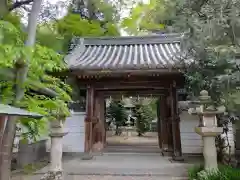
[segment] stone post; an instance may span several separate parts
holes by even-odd
[[[217,122],[216,115],[219,114],[224,113],[225,109],[221,107],[217,108],[213,108],[215,107],[211,105],[211,97],[209,96],[207,91],[203,90],[204,91],[201,91],[198,104],[200,104],[200,107],[195,108],[197,109],[190,108],[189,111],[190,114],[200,115],[202,118],[202,122],[200,122],[199,126],[195,128],[196,133],[202,136],[203,142],[203,146],[204,166],[205,170],[209,170],[216,169],[218,168],[217,159],[217,152],[215,142],[215,138],[223,132],[223,128],[217,126]]]
[[[64,137],[67,133],[68,132],[64,132],[63,124],[62,120],[56,120],[51,122],[51,128],[50,133],[51,141],[50,160],[50,164],[48,173],[44,175],[41,179],[42,180],[63,180],[62,160],[62,148],[63,142],[62,144],[63,135]]]

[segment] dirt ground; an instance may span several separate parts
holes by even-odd
[[[158,145],[158,139],[157,132],[148,132],[144,134],[144,136],[139,136],[138,137],[136,132],[131,132],[131,136],[128,136],[126,132],[125,132],[120,136],[116,136],[113,131],[108,131],[107,134],[107,143],[110,144],[143,144],[148,145],[146,144]]]

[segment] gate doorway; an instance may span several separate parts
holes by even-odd
[[[122,95],[122,98],[119,99],[119,95],[111,94],[110,98],[105,99],[106,105],[105,121],[106,135],[106,145],[103,151],[105,152],[128,153],[160,153],[159,143],[158,124],[157,107],[156,107],[158,99],[153,97],[149,94],[149,96],[134,96],[134,94],[127,94],[131,96],[126,96]]]

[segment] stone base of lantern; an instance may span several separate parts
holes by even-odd
[[[51,121],[51,130],[50,134],[51,140],[50,162],[50,164],[49,171],[40,179],[43,180],[62,180],[64,179],[63,175],[62,164],[62,142],[63,136],[64,136],[69,132],[64,132],[62,120],[56,120],[55,121]]]
[[[218,169],[217,156],[217,152],[215,142],[215,138],[223,132],[223,128],[221,127],[196,127],[195,129],[196,133],[197,133],[203,137],[203,154],[205,161],[205,166],[204,164],[205,170],[209,170]]]
[[[64,179],[63,176],[63,172],[62,171],[50,172],[50,171],[44,175],[40,180],[63,180]]]
[[[223,128],[221,127],[195,127],[195,132],[200,135],[204,137],[205,136],[215,137],[219,135],[223,132]]]

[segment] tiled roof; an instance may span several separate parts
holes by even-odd
[[[78,69],[82,70],[93,69],[139,69],[144,68],[148,69],[169,68],[178,68],[181,64],[184,58],[183,57],[184,53],[181,49],[180,42],[183,37],[181,34],[169,34],[165,35],[140,36],[130,37],[93,38],[78,38],[79,44],[72,51],[72,52],[64,58],[70,69]]]

